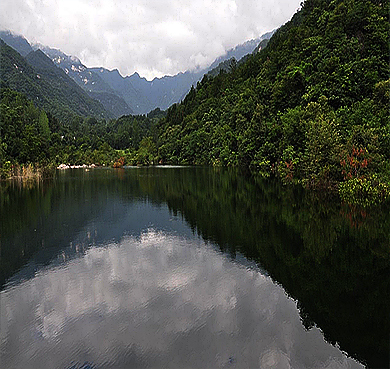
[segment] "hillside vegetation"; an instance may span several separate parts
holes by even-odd
[[[93,116],[99,119],[106,118],[110,118],[111,116],[98,101],[94,100],[84,91],[62,70],[54,65],[52,61],[40,50],[30,52],[26,57],[23,57],[11,47],[0,39],[0,78],[1,86],[10,88],[24,94],[33,101],[35,105],[46,110],[54,115],[59,119],[69,122],[74,116]]]
[[[273,173],[288,181],[299,181],[309,186],[338,187],[344,198],[357,198],[364,193],[370,197],[387,196],[389,191],[390,152],[389,101],[389,3],[381,1],[343,0],[307,0],[290,21],[276,32],[265,49],[251,56],[242,64],[232,64],[230,73],[221,73],[213,78],[206,76],[186,97],[182,103],[173,105],[168,111],[166,119],[160,122],[159,159],[166,163],[228,165],[250,166],[266,175]]]
[[[66,163],[77,165],[85,164],[112,165],[122,159],[121,166],[126,162],[132,164],[142,163],[149,164],[154,160],[150,153],[156,154],[156,149],[151,137],[146,137],[152,133],[157,121],[164,113],[157,109],[146,116],[124,116],[116,120],[100,121],[92,117],[85,118],[75,117],[69,122],[61,122],[54,115],[36,107],[25,95],[4,87],[0,91],[0,178],[6,178],[14,174],[20,165],[27,164],[42,166],[55,165]]]

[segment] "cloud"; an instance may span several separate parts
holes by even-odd
[[[158,367],[171,368],[204,368],[206,363],[209,368],[235,367],[264,368],[363,368],[358,363],[345,357],[339,349],[325,342],[321,332],[317,327],[307,331],[302,324],[294,301],[287,296],[283,289],[255,268],[246,268],[238,263],[231,262],[229,258],[195,236],[187,238],[150,229],[139,237],[126,236],[117,244],[107,244],[103,247],[91,247],[85,254],[62,265],[48,267],[35,274],[34,278],[1,292],[0,331],[0,357],[4,367],[41,368],[43,362],[59,368],[70,368],[72,364],[88,361],[100,368]]]
[[[107,68],[117,68],[125,76],[137,71],[143,76],[150,78],[206,66],[230,48],[249,39],[254,38],[279,26],[289,20],[299,6],[300,0],[289,1],[285,0],[268,1],[256,0],[104,0],[97,1],[80,0],[15,0],[0,2],[0,27],[23,35],[31,42],[38,42],[51,47],[58,48],[68,54],[78,56],[86,66],[103,66]]]

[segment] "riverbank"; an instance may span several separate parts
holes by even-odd
[[[98,166],[94,164],[88,165],[85,164],[81,165],[60,164],[56,169],[60,170],[71,169],[76,169],[89,168],[93,168],[98,167]]]
[[[53,177],[55,169],[54,165],[29,164],[19,165],[14,165],[8,162],[0,170],[0,180],[14,180],[23,182],[24,181],[39,181],[45,178]]]
[[[331,193],[337,193],[341,201],[349,204],[358,205],[364,208],[386,202],[390,197],[390,184],[376,175],[371,175],[360,178],[354,178],[341,182],[335,182],[331,185],[328,183],[318,183],[310,185],[304,181],[299,181],[281,177],[280,173],[270,172],[265,177],[272,175],[278,177],[285,186],[295,185],[299,184],[307,189],[315,192],[319,190]],[[121,168],[125,166],[123,160],[120,165],[116,162],[111,166],[91,164],[72,165],[63,163],[57,166],[53,164],[48,165],[38,164],[12,165],[8,161],[0,169],[0,180],[13,180],[21,182],[32,181],[40,181],[46,178],[53,177],[55,170],[78,169],[110,168]],[[262,176],[265,174],[254,171],[251,173]],[[140,166],[139,165],[130,165],[132,166]]]

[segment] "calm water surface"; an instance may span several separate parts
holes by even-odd
[[[122,170],[70,170],[57,173],[55,178],[44,183],[22,185],[2,182],[0,207],[1,223],[0,368],[335,368],[385,367],[388,363],[389,335],[389,221],[388,208],[375,209],[371,212],[344,206],[299,190],[283,187],[274,182],[261,180],[232,171],[201,168],[130,168]]]

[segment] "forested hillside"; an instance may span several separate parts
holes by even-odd
[[[195,89],[191,90],[182,103],[173,105],[159,127],[159,159],[166,163],[226,165],[250,166],[266,175],[273,173],[288,181],[299,181],[309,186],[338,187],[344,198],[356,198],[358,194],[370,192],[369,197],[389,196],[390,152],[389,101],[389,3],[381,1],[345,0],[307,0],[289,22],[276,32],[265,49],[249,57],[245,63],[232,66],[230,74],[222,72],[213,78],[205,76]]]
[[[25,58],[1,40],[0,41],[0,80],[3,87],[8,87],[23,93],[28,97],[39,107],[49,111],[59,119],[63,121],[69,121],[76,116],[93,116],[100,119],[111,117],[101,104],[87,95],[72,79],[67,76],[65,72],[55,66],[51,60],[41,51],[30,52]]]
[[[152,164],[157,152],[153,139],[147,135],[152,134],[157,121],[165,114],[158,109],[152,112],[147,116],[124,116],[116,120],[100,121],[92,117],[85,118],[75,117],[69,122],[62,122],[52,114],[35,106],[25,95],[7,88],[1,88],[0,93],[0,178],[6,178],[13,174],[19,165],[30,164],[45,166],[53,164],[67,163],[77,165],[85,164],[106,165],[113,165],[118,162],[121,166],[125,163],[132,164]]]

